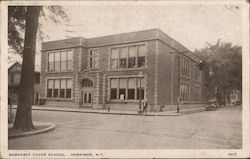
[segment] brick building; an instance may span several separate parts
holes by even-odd
[[[134,110],[138,110],[139,99],[146,100],[151,111],[158,111],[161,105],[165,105],[165,110],[176,105],[179,97],[184,105],[197,104],[201,104],[207,102],[208,95],[207,90],[206,81],[208,73],[206,67],[200,70],[197,65],[201,60],[190,51],[179,43],[158,29],[149,30],[120,34],[87,39],[81,37],[42,43],[41,72],[41,96],[48,105],[74,107],[88,107],[94,109],[106,109],[109,105],[111,109]]]

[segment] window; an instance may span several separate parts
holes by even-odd
[[[120,65],[119,63],[120,68],[127,68],[127,58],[128,52],[126,51],[128,51],[126,47],[124,47],[120,49]]]
[[[136,79],[134,78],[128,78],[128,99],[135,99],[135,95],[136,83]]]
[[[82,87],[93,87],[93,82],[92,81],[88,79],[84,79],[82,82]]]
[[[181,71],[181,75],[188,77],[190,77],[190,61],[186,58],[182,57],[181,60],[181,64],[180,62],[181,67],[180,65]]]
[[[48,71],[51,72],[49,71],[54,71],[54,53],[49,53],[48,56]]]
[[[145,45],[141,45],[139,46],[138,47],[138,67],[145,67],[145,60],[146,50]]]
[[[134,68],[136,65],[136,55],[137,57],[136,50],[136,46],[132,46],[130,47],[129,48],[129,65],[128,63],[129,67],[128,65],[129,68]]]
[[[67,52],[63,51],[65,52],[61,52],[61,71],[66,71],[67,69]]]
[[[66,59],[67,63],[67,69],[68,71],[73,70],[73,51],[71,50],[69,51],[67,51],[67,61]]]
[[[89,68],[99,68],[99,53],[98,49],[92,49],[94,50],[89,50]]]
[[[111,67],[110,65],[111,69],[117,69],[118,67],[119,52],[119,49],[117,48],[113,49],[111,49],[111,63],[110,61]]]
[[[189,94],[190,91],[189,88],[189,84],[183,83],[181,83],[180,88],[181,101],[189,101],[190,92]]]
[[[71,98],[71,90],[72,84],[72,80],[67,80],[66,87],[66,98]]]
[[[145,67],[146,46],[147,45],[132,45],[134,46],[121,47],[113,48],[111,49],[110,58],[110,69],[118,69],[136,68],[141,68]]]
[[[111,78],[110,81],[110,99],[123,100],[138,100],[140,97],[140,82],[139,78],[131,77],[127,77],[129,78]],[[144,78],[141,78],[141,99],[144,99]]]
[[[200,101],[200,87],[198,86],[194,86],[193,89],[193,95],[194,101]]]
[[[48,80],[47,81],[47,97],[50,98],[71,98],[72,80],[70,79],[50,79]]]
[[[47,88],[48,86],[47,92],[47,96],[48,98],[52,98],[53,84],[54,80],[48,80],[48,84]]]
[[[60,97],[59,96],[59,91],[60,87],[59,83],[60,85],[60,80],[54,80],[54,93],[53,97],[56,98]]]
[[[60,51],[52,52],[48,53],[48,71],[51,72],[69,71],[71,71],[73,70],[73,51],[71,50],[67,51]]]
[[[111,86],[110,90],[111,88],[110,93],[110,98],[113,99],[117,99],[117,93],[118,83],[118,79],[110,79],[110,88]]]
[[[55,57],[54,61],[55,69],[54,67],[55,71],[60,71],[60,52],[55,52],[54,57],[55,55],[54,59]]]
[[[65,98],[66,90],[66,80],[61,80],[60,89],[60,98]]]
[[[119,99],[123,100],[126,99],[126,88],[127,84],[126,81],[127,83],[126,78],[120,78],[119,83]]]

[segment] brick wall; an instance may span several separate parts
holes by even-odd
[[[80,38],[76,38],[50,42],[44,43],[42,47],[41,68],[41,97],[46,99],[46,79],[53,78],[69,77],[73,79],[72,94],[72,102],[78,103],[80,99],[81,83],[82,79],[87,78],[91,78],[94,83],[94,105],[102,104],[107,101],[109,101],[108,95],[109,91],[109,77],[137,76],[141,70],[146,78],[145,89],[145,94],[150,110],[158,109],[158,105],[162,104],[166,105],[177,104],[177,99],[180,94],[180,80],[189,83],[191,88],[193,85],[197,85],[201,86],[202,101],[206,101],[206,95],[205,76],[202,74],[202,82],[198,82],[188,78],[180,77],[179,56],[185,56],[193,62],[200,60],[196,57],[187,49],[179,43],[164,33],[157,29],[151,29],[153,30],[142,31],[94,38],[88,39]],[[137,43],[146,43],[147,47],[146,64],[146,68],[129,70],[109,70],[110,59],[109,58],[110,48],[116,46],[125,46],[129,44],[135,44]],[[74,70],[71,72],[47,73],[47,53],[46,51],[59,49],[63,49],[65,48],[72,48],[74,51],[74,59],[73,63]],[[88,53],[89,49],[93,49],[96,48],[99,50],[99,69],[88,69]],[[193,96],[190,95],[192,103]],[[192,91],[190,88],[190,94]]]
[[[164,104],[165,105],[170,105],[171,103],[171,94],[172,78],[172,73],[171,75],[172,69],[172,54],[171,56],[172,49],[164,43],[161,41],[159,41],[159,45],[158,70],[159,74],[158,72],[158,105]]]

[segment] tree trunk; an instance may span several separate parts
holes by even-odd
[[[34,129],[34,126],[32,120],[32,104],[34,88],[34,72],[35,60],[36,42],[37,32],[39,20],[39,15],[42,8],[41,6],[31,6],[27,8],[26,24],[25,31],[24,47],[23,54],[23,58],[22,69],[20,85],[19,89],[18,104],[16,116],[13,128],[23,130],[29,130]]]

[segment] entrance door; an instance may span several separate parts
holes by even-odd
[[[93,95],[92,94],[94,93],[90,92],[83,91],[81,96],[82,98],[82,103],[83,107],[91,107],[93,103]]]
[[[92,107],[93,102],[93,98],[94,86],[92,81],[88,79],[83,79],[81,82],[81,87],[82,85],[81,92],[81,96],[80,100],[81,100],[80,102],[83,107]]]

